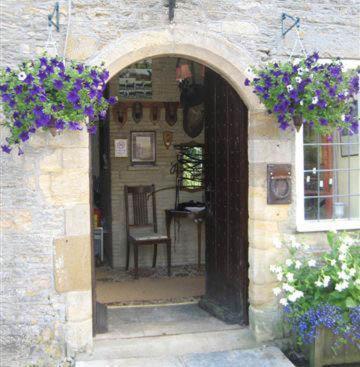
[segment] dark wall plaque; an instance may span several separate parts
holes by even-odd
[[[269,164],[267,167],[267,204],[291,204],[291,164]]]

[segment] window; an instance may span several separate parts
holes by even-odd
[[[346,229],[353,229],[360,228],[360,184],[359,133],[346,134],[338,132],[334,134],[331,140],[316,134],[310,129],[303,127],[296,137],[297,141],[297,226],[299,231],[308,231],[327,230],[331,228]],[[353,109],[357,116],[359,112],[357,105]]]
[[[178,152],[177,157],[179,170],[178,174],[178,178],[181,190],[194,191],[198,190],[202,190],[204,186],[204,165],[203,148],[202,144],[192,143],[177,145]]]

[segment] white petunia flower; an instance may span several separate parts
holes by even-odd
[[[287,266],[291,266],[293,263],[294,262],[290,259],[286,259],[285,263]]]
[[[336,260],[335,259],[331,259],[330,264],[333,266],[337,265],[336,264]]]
[[[301,262],[298,260],[296,260],[295,263],[295,269],[300,269],[301,265]]]
[[[323,282],[323,286],[326,287],[329,285],[331,278],[328,276],[324,276]]]
[[[296,77],[295,79],[297,83],[299,83],[303,80],[299,77]]]
[[[278,281],[282,281],[283,279],[283,274],[281,273],[277,273],[276,277]]]
[[[287,89],[289,92],[293,90],[294,89],[292,85],[287,85]]]
[[[318,281],[315,281],[315,285],[318,287],[322,287],[323,285],[323,284],[320,280],[316,280]]]
[[[270,265],[270,272],[272,273],[276,273],[277,272],[276,268],[277,270],[277,266],[273,265]]]
[[[291,293],[295,291],[295,288],[287,283],[284,283],[282,287],[285,291],[291,292]]]
[[[294,281],[294,274],[292,273],[287,273],[286,276],[287,280],[291,282]]]
[[[279,302],[281,305],[286,306],[288,303],[286,298],[281,298]]]
[[[314,104],[318,103],[318,96],[317,98],[316,96],[312,98],[312,104]]]
[[[349,274],[352,278],[356,273],[356,269],[355,268],[351,268],[350,270],[349,268]]]
[[[25,80],[27,76],[25,72],[20,72],[18,75],[18,79],[21,81]]]
[[[275,296],[278,296],[281,292],[281,288],[277,287],[273,289],[273,292]]]
[[[303,73],[303,69],[301,68],[300,67],[297,71],[298,75],[302,75]]]
[[[346,260],[346,255],[341,253],[339,256],[339,260],[342,261]]]
[[[312,267],[316,266],[316,260],[312,259],[308,261],[308,264],[311,268]]]
[[[344,95],[346,98],[349,94],[347,90],[345,92],[344,90]]]
[[[299,102],[302,107],[304,103],[303,100],[299,100],[301,101]]]

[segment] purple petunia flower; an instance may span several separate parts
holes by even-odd
[[[246,77],[244,84],[246,85],[244,86],[249,86],[250,84],[250,80],[247,78]]]
[[[84,109],[84,111],[85,115],[86,115],[91,118],[94,116],[94,110],[93,106],[89,105],[90,106],[86,106]]]
[[[324,118],[320,118],[319,120],[321,125],[326,126],[328,125],[328,120]]]
[[[326,108],[327,104],[325,100],[321,99],[320,99],[317,104],[319,107],[323,109]]]
[[[106,81],[109,77],[109,73],[106,69],[101,75],[101,77],[100,75],[102,81],[105,82],[106,82]]]
[[[61,90],[63,87],[63,82],[61,80],[57,79],[56,78],[53,82],[54,88],[58,90]]]
[[[336,78],[340,75],[341,71],[341,68],[338,66],[330,65],[329,68],[328,68],[332,77]]]
[[[77,122],[69,122],[69,129],[72,130],[82,130],[82,129],[79,123]]]
[[[99,117],[100,119],[104,119],[106,116],[107,112],[108,111],[104,110],[99,113]]]
[[[74,82],[74,90],[78,91],[82,89],[83,80],[79,78]]]
[[[84,70],[84,66],[83,64],[79,64],[76,66],[76,70],[77,70],[79,74],[82,74]]]
[[[65,126],[65,122],[61,119],[60,119],[56,121],[55,124],[56,129],[60,130],[64,130]]]
[[[91,125],[93,126],[88,126],[87,129],[88,133],[90,133],[92,135],[96,134],[97,129],[96,125]]]
[[[314,110],[315,106],[314,104],[310,104],[308,107],[308,110]]]
[[[53,74],[54,72],[54,67],[51,65],[47,65],[46,69],[45,70],[47,74]]]
[[[23,131],[19,134],[19,138],[24,142],[28,140],[29,138],[29,133],[27,131]]]
[[[2,84],[4,85],[0,85],[0,91],[2,92],[6,92],[8,88],[8,85],[6,84]]]
[[[43,82],[47,77],[47,76],[46,72],[42,71],[39,71],[38,75],[40,82]]]
[[[117,101],[117,98],[115,96],[111,96],[110,98],[109,96],[108,102],[110,105],[114,105]]]
[[[44,94],[40,94],[39,97],[38,97],[41,102],[46,102],[47,100],[46,96]]]
[[[3,103],[4,102],[10,102],[12,98],[12,97],[11,95],[7,93],[3,93],[2,96]]]
[[[265,90],[264,87],[263,87],[259,85],[258,84],[255,88],[255,91],[258,93],[262,93],[260,94],[264,93]]]
[[[6,67],[5,71],[7,72],[5,73],[10,73],[11,72],[11,68],[10,67]]]
[[[89,97],[92,99],[94,99],[96,97],[97,93],[97,91],[95,89],[91,89],[89,93]]]
[[[294,89],[292,90],[291,90],[289,94],[290,98],[294,99],[294,100],[298,98],[298,92]]]
[[[80,98],[79,97],[76,90],[72,89],[67,95],[67,100],[72,103],[74,104],[78,102]]]
[[[11,99],[9,103],[9,107],[12,108],[14,108],[16,105],[16,103],[14,99]]]
[[[14,122],[14,126],[19,128],[22,127],[22,122],[18,120],[15,120]]]
[[[33,126],[29,128],[29,133],[35,133],[36,131],[35,126],[34,128]]]
[[[21,85],[17,85],[16,87],[15,85],[14,91],[15,89],[15,94],[19,95],[20,94],[21,94],[23,90],[23,86]]]
[[[42,67],[46,67],[47,65],[48,60],[47,59],[46,57],[42,57],[38,60],[40,61],[40,66]]]
[[[42,106],[36,105],[33,110],[34,115],[37,117],[41,116],[43,112],[43,110]]]
[[[96,70],[92,69],[90,72],[90,76],[93,80],[94,79],[98,77],[98,74]]]
[[[33,80],[34,82],[34,77],[30,74],[28,74],[25,79],[24,82],[29,85],[32,84]]]
[[[1,145],[1,147],[2,151],[8,154],[11,152],[11,148],[7,145]]]
[[[65,68],[65,66],[63,62],[61,61],[57,63],[57,67],[59,68],[61,72],[64,72]]]
[[[49,126],[51,122],[51,116],[44,113],[40,113],[42,114],[36,118],[35,121],[36,127],[38,127]]]

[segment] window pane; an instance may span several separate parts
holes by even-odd
[[[319,201],[319,207],[320,205],[319,212],[319,219],[333,219],[333,198],[320,198]]]
[[[351,219],[356,219],[360,218],[360,195],[356,196],[351,197],[348,214],[348,217]]]
[[[305,207],[304,209],[305,217],[306,220],[314,220],[318,219],[318,198],[313,198],[309,199],[305,199],[304,201]]]
[[[316,146],[304,146],[304,169],[307,170],[313,170],[314,168],[317,169],[318,167],[318,156],[317,158],[318,152],[318,147]]]

